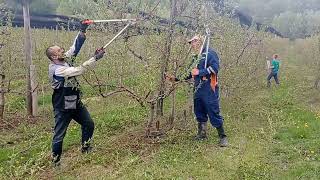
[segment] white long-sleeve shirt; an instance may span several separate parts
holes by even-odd
[[[96,63],[96,61],[94,57],[91,58],[80,65],[81,66],[75,67],[70,67],[68,63],[65,63],[61,65],[57,65],[59,66],[55,69],[55,73],[53,73],[57,76],[64,77],[72,77],[81,75],[87,70],[93,67]]]
[[[86,71],[91,68],[95,65],[96,61],[94,57],[93,57],[81,64],[79,67],[73,67],[69,65],[69,64],[65,62],[60,64],[54,63],[50,63],[49,68],[49,78],[51,82],[51,87],[54,89],[59,89],[62,85],[65,87],[77,87],[80,85],[77,83],[76,76],[82,75],[85,71]]]

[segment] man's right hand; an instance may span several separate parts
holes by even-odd
[[[94,54],[95,59],[97,60],[101,59],[104,55],[105,54],[105,50],[103,48],[100,48],[96,49],[96,50]]]
[[[84,33],[86,33],[86,29],[87,29],[89,25],[90,24],[86,22],[89,20],[84,20],[80,22],[80,31]]]
[[[199,69],[195,68],[194,69],[193,68],[191,72],[192,76],[196,76],[199,75]]]

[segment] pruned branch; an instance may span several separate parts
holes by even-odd
[[[252,41],[255,36],[253,34],[252,36],[246,44],[239,55],[238,56],[236,60],[236,64],[238,64],[240,59],[243,55],[246,50],[252,43]]]
[[[143,98],[142,98],[135,92],[127,87],[123,86],[119,86],[118,88],[117,86],[117,90],[111,92],[105,93],[107,94],[102,93],[101,96],[104,98],[120,93],[125,92],[127,92],[128,96],[134,99],[143,107],[144,107],[144,102]],[[99,86],[101,86],[100,84]]]
[[[148,61],[146,61],[144,57],[141,56],[143,55],[140,55],[130,48],[128,44],[129,38],[133,36],[126,36],[125,39],[125,46],[129,52],[131,52],[134,56],[142,61],[148,66],[148,64],[149,66]]]
[[[252,36],[243,48],[242,48],[240,53],[237,57],[235,61],[231,61],[234,63],[231,63],[227,66],[224,67],[227,69],[235,65],[238,65],[240,60],[250,45],[254,44],[253,43],[252,41],[255,36],[253,34]]]

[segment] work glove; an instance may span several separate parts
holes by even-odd
[[[86,33],[86,29],[87,29],[89,25],[88,20],[84,20],[80,22],[80,31],[84,33]]]
[[[96,50],[94,54],[95,59],[96,61],[100,59],[104,56],[105,52],[103,48],[100,48],[96,49]]]

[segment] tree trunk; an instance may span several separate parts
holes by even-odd
[[[24,23],[25,41],[24,48],[25,46],[25,62],[27,70],[26,71],[26,81],[27,85],[26,92],[26,98],[27,112],[29,116],[32,116],[33,115],[32,104],[32,93],[30,75],[30,66],[32,63],[32,54],[31,37],[30,22],[29,5],[29,1],[27,0],[22,0],[23,10]]]
[[[4,117],[5,99],[5,92],[4,85],[5,75],[0,74],[0,119],[3,119]]]
[[[55,30],[55,36],[56,36],[55,40],[56,42],[54,43],[58,44],[60,42],[59,39],[59,34],[58,36],[59,32],[59,28],[57,24]]]
[[[30,68],[30,75],[31,83],[32,105],[32,114],[33,116],[37,116],[38,114],[38,105],[37,90],[38,84],[37,86],[36,73],[35,65],[31,65]]]
[[[145,135],[145,137],[149,137],[150,135],[150,130],[153,124],[155,117],[154,118],[155,110],[155,104],[153,103],[151,103],[150,108],[150,118],[148,122],[147,123]]]
[[[171,114],[169,118],[170,129],[173,128],[173,125],[176,114],[176,90],[174,89],[172,93],[172,101]],[[174,72],[173,76],[176,77],[177,63],[175,60],[174,65]]]
[[[170,58],[171,49],[173,36],[174,28],[174,24],[176,13],[176,0],[171,0],[171,6],[170,21],[170,25],[169,32],[166,39],[164,55],[160,58],[163,59],[164,59],[164,61],[161,67],[161,76],[159,88],[159,92],[158,96],[160,97],[158,101],[157,102],[157,116],[163,116],[163,100],[164,102],[163,96],[165,92],[165,74],[167,71]]]
[[[315,82],[314,87],[317,89],[319,89],[320,79],[320,77],[318,76]]]

